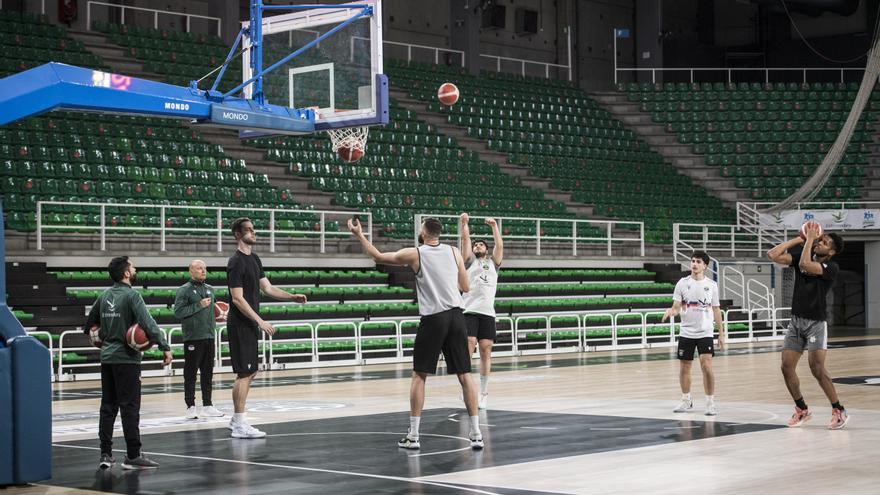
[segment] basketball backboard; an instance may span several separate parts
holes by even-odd
[[[332,31],[333,33],[262,77],[265,103],[301,109],[310,108],[316,112],[315,131],[387,123],[387,81],[383,74],[381,12],[381,0],[366,0],[334,7],[329,6],[270,16],[267,5],[262,22],[262,67],[269,67],[307,44]],[[246,36],[243,41],[243,82],[253,77],[251,40]],[[254,98],[255,85],[251,84],[244,88],[244,97]],[[364,7],[370,7],[373,15],[363,15]],[[250,20],[242,24],[247,28]]]

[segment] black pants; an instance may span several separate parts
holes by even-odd
[[[99,432],[100,446],[102,454],[112,455],[112,439],[117,413],[121,413],[122,425],[127,448],[127,455],[130,460],[139,456],[141,447],[139,428],[141,393],[140,364],[101,364],[102,384],[102,396],[100,409]]]
[[[197,371],[201,374],[200,382],[203,406],[212,406],[212,381],[215,352],[215,339],[204,339],[184,342],[184,397],[187,408],[195,406],[195,385]]]

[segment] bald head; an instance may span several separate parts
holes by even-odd
[[[207,274],[206,265],[203,260],[196,259],[191,262],[189,266],[189,272],[193,280],[199,282],[204,282]]]

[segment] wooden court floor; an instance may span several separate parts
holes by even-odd
[[[830,408],[803,358],[799,370],[803,392],[815,418],[801,429],[784,427],[793,407],[779,372],[781,341],[735,345],[715,357],[717,417],[704,416],[701,379],[695,363],[693,376],[694,412],[673,414],[678,395],[678,364],[669,348],[496,359],[489,387],[489,408],[480,413],[486,449],[472,452],[467,443],[466,416],[455,377],[441,375],[428,379],[426,408],[421,427],[421,451],[400,451],[395,442],[408,426],[408,365],[381,365],[263,373],[251,392],[248,419],[269,434],[264,440],[229,439],[225,418],[185,420],[181,378],[144,378],[141,422],[143,450],[162,465],[153,472],[98,471],[97,412],[99,402],[98,381],[55,384],[53,405],[54,479],[37,485],[3,490],[9,494],[117,492],[122,493],[326,493],[328,489],[345,493],[443,494],[624,493],[679,493],[693,489],[701,493],[880,493],[880,474],[876,467],[880,428],[880,331],[854,337],[832,339],[827,364],[852,420],[844,431],[827,431]],[[231,412],[230,374],[215,375],[215,405]],[[119,431],[116,458],[124,457],[124,442]]]

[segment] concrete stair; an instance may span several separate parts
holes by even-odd
[[[504,173],[515,177],[519,177],[523,185],[543,190],[546,198],[563,202],[568,210],[573,212],[580,218],[596,218],[594,206],[572,201],[570,193],[550,187],[550,181],[542,178],[531,176],[527,167],[520,166],[507,163],[507,154],[489,149],[485,141],[467,136],[466,128],[449,124],[445,115],[427,110],[425,103],[409,97],[406,91],[391,88],[390,94],[401,106],[418,114],[420,119],[435,126],[438,131],[448,136],[455,137],[460,146],[477,153],[480,159],[496,164]]]

